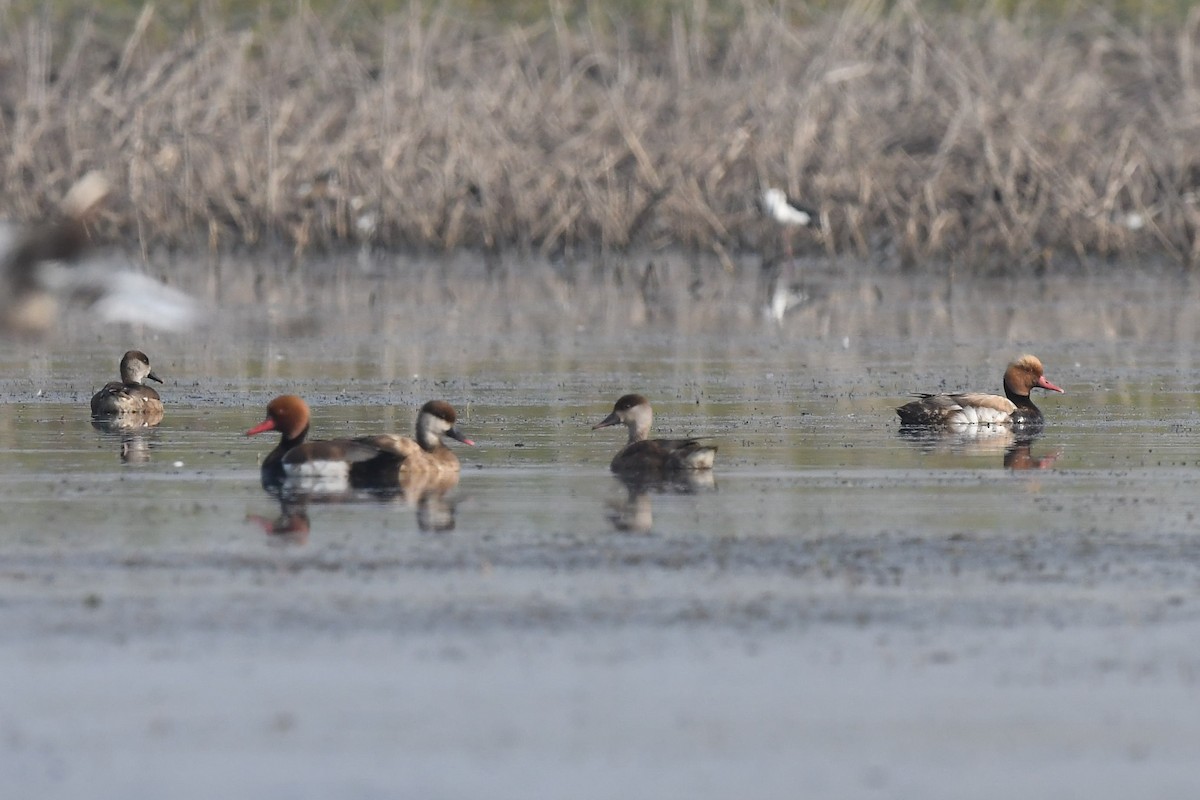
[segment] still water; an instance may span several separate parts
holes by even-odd
[[[1200,676],[1200,544],[1196,537],[1200,365],[1194,360],[1200,289],[1177,277],[1129,280],[1125,273],[1054,280],[954,282],[822,267],[805,274],[809,302],[778,323],[764,318],[754,275],[696,271],[678,257],[613,278],[547,267],[487,276],[465,263],[327,264],[296,274],[281,267],[199,267],[191,289],[213,303],[212,324],[184,336],[102,328],[74,318],[48,343],[0,343],[0,543],[0,670],[15,699],[4,713],[0,766],[39,796],[201,795],[249,788],[269,796],[570,796],[794,796],[798,784],[832,795],[955,797],[966,779],[984,796],[1123,796],[1199,789],[1200,727],[1190,710]],[[260,489],[257,469],[274,436],[244,437],[275,394],[300,393],[313,408],[313,437],[410,431],[421,402],[449,400],[474,448],[452,443],[464,466],[458,485],[398,495],[281,501]],[[1006,361],[1029,350],[1066,395],[1035,395],[1049,422],[1034,439],[900,436],[893,410],[911,391],[998,390]],[[710,437],[720,448],[712,478],[655,486],[626,486],[607,471],[624,429],[590,430],[630,390],[653,400],[657,435]],[[144,431],[94,428],[86,404],[132,346],[149,353],[168,410],[161,425]]]

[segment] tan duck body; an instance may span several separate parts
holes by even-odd
[[[152,371],[148,357],[142,351],[132,350],[124,354],[120,363],[121,380],[108,383],[91,398],[90,407],[93,416],[106,416],[139,414],[162,417],[163,405],[160,396],[155,389],[144,384],[147,379],[162,383],[161,379]]]
[[[455,474],[461,469],[457,457],[443,442],[442,436],[448,436],[469,445],[474,444],[454,428],[456,417],[452,407],[444,401],[430,401],[421,408],[416,425],[416,439],[387,434],[342,439],[306,441],[310,419],[309,407],[300,397],[285,394],[268,403],[266,420],[245,433],[249,436],[273,430],[281,432],[280,442],[261,464],[261,476],[264,487],[273,488],[293,480],[322,480],[333,486],[340,484],[362,488],[398,486],[405,474]]]
[[[1017,426],[1038,425],[1043,422],[1042,412],[1030,400],[1030,392],[1034,387],[1063,394],[1063,390],[1046,379],[1041,361],[1033,355],[1024,355],[1009,364],[1004,375],[1005,396],[982,393],[917,394],[917,399],[896,409],[902,426],[913,427],[946,426],[953,427],[976,425],[997,426]]]
[[[612,411],[605,419],[593,426],[593,430],[620,424],[626,425],[629,434],[628,443],[614,457],[610,465],[612,472],[624,474],[668,474],[685,470],[704,470],[713,468],[717,448],[694,439],[648,439],[653,417],[651,405],[645,397],[637,394],[626,394],[617,401]]]

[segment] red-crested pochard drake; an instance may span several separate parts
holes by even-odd
[[[352,486],[375,486],[398,485],[404,472],[457,473],[460,467],[457,457],[443,442],[442,436],[449,436],[468,445],[475,444],[454,428],[456,416],[452,407],[442,400],[429,401],[421,409],[416,422],[416,440],[390,434],[306,442],[310,419],[309,407],[300,397],[284,394],[268,403],[266,420],[246,432],[247,436],[275,430],[281,434],[280,442],[261,464],[263,486],[276,486],[288,479],[314,478],[347,483]]]
[[[1044,421],[1041,412],[1030,400],[1030,392],[1034,387],[1061,393],[1065,391],[1045,378],[1042,362],[1034,355],[1023,355],[1008,365],[1003,378],[1005,397],[981,393],[918,394],[917,399],[896,409],[902,426],[1036,425]]]
[[[627,394],[618,399],[612,411],[605,419],[593,426],[593,430],[624,423],[629,433],[628,443],[615,456],[609,466],[614,473],[637,474],[669,473],[684,470],[705,470],[713,467],[717,446],[702,444],[698,439],[648,439],[653,413],[649,400],[638,394]]]
[[[161,379],[152,371],[147,355],[137,349],[125,352],[120,362],[120,381],[109,382],[91,398],[90,407],[93,416],[124,415],[140,414],[162,418],[163,406],[160,396],[155,389],[144,384],[147,379],[162,383]]]

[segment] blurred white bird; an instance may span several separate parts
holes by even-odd
[[[801,205],[787,196],[782,190],[775,188],[768,188],[763,192],[761,200],[763,211],[779,224],[788,227],[792,226],[819,227],[819,216],[816,211]]]
[[[67,194],[56,219],[36,226],[0,225],[0,329],[10,334],[35,335],[46,333],[56,324],[60,301],[80,303],[103,321],[142,324],[165,330],[183,330],[199,321],[200,307],[192,297],[143,274],[121,269],[109,261],[84,258],[90,245],[89,225],[109,191],[108,183],[99,173],[86,174]]]
[[[768,271],[764,276],[767,288],[765,305],[763,311],[766,318],[780,324],[788,312],[808,301],[808,295],[796,280],[791,233],[791,229],[798,227],[820,228],[819,214],[814,210],[804,206],[788,197],[782,190],[775,188],[766,188],[759,199],[759,209],[782,228],[781,237],[784,245],[785,257],[784,263],[779,264],[776,258],[767,259],[764,254],[764,269]]]

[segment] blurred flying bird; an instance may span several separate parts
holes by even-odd
[[[196,323],[200,315],[198,304],[189,296],[146,275],[116,268],[107,261],[85,258],[90,245],[89,223],[95,218],[110,186],[99,173],[91,172],[74,185],[67,194],[53,219],[37,225],[0,224],[0,282],[4,283],[0,300],[0,329],[11,334],[36,335],[48,332],[56,323],[60,301],[78,302],[102,321],[138,323],[165,330],[182,330]]]

